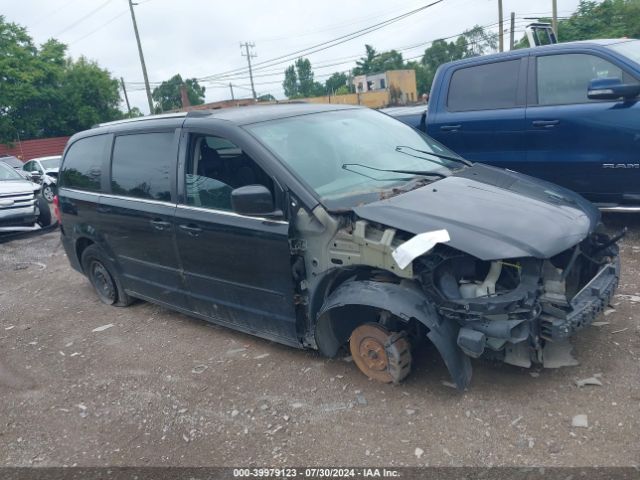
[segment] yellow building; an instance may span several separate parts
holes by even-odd
[[[356,93],[340,95],[305,98],[298,100],[312,103],[328,103],[361,105],[373,108],[380,108],[392,105],[407,105],[418,101],[417,87],[414,69],[404,69],[402,70],[390,70],[382,73],[370,75],[363,75],[354,77],[352,82]]]

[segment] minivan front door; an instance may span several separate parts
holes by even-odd
[[[604,203],[640,203],[640,184],[638,120],[640,109],[638,102],[610,101],[591,101],[587,96],[589,82],[598,78],[618,78],[624,83],[638,83],[636,79],[609,60],[586,51],[582,53],[566,53],[532,56],[533,79],[530,83],[529,102],[526,113],[527,135],[527,162],[538,172],[538,176],[580,193],[592,201]]]
[[[192,311],[213,321],[259,336],[295,346],[300,346],[297,334],[291,259],[288,237],[289,226],[286,220],[242,216],[232,212],[230,199],[231,189],[250,184],[262,184],[274,191],[274,182],[244,151],[226,139],[218,136],[190,133],[188,138],[187,158],[179,177],[181,200],[176,210],[176,238]]]

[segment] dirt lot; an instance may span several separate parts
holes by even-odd
[[[463,465],[628,466],[640,463],[640,216],[611,216],[604,218],[613,228],[629,225],[630,233],[622,244],[623,276],[613,310],[598,320],[609,323],[588,328],[573,340],[580,367],[538,371],[475,361],[472,387],[462,395],[442,382],[449,381],[446,370],[433,351],[426,351],[415,361],[413,374],[399,387],[371,383],[346,359],[327,360],[312,352],[295,350],[196,320],[147,303],[121,309],[101,305],[85,278],[70,268],[56,232],[0,245],[0,465],[11,466],[109,465],[256,466],[355,465]],[[601,374],[602,386],[576,387],[575,380]],[[588,416],[588,428],[572,428],[572,418],[580,413]]]

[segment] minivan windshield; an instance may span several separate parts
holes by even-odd
[[[0,181],[6,181],[25,180],[21,175],[17,173],[15,169],[4,163],[0,161]]]
[[[251,124],[245,127],[262,143],[284,162],[287,167],[314,190],[320,199],[329,209],[350,207],[379,199],[384,192],[420,179],[435,181],[450,174],[455,169],[464,168],[464,160],[429,137],[401,122],[374,110],[356,108],[315,113]]]
[[[640,64],[640,40],[633,40],[631,41],[625,41],[618,43],[607,45],[607,47],[629,58],[636,63]]]

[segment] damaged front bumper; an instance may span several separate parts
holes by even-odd
[[[436,298],[438,314],[458,324],[457,345],[468,356],[473,358],[484,357],[523,367],[530,367],[533,363],[548,366],[559,366],[557,361],[549,361],[560,350],[569,352],[567,339],[581,329],[591,324],[610,302],[619,282],[620,264],[616,242],[625,232],[615,238],[596,232],[576,246],[550,259],[525,258],[509,262],[497,262],[517,272],[517,283],[496,293],[469,298],[461,298],[462,289],[469,287],[461,279],[474,270],[473,263],[478,261],[445,249],[423,260],[422,282],[425,292]]]
[[[598,315],[609,305],[618,285],[620,273],[620,258],[616,256],[612,262],[603,266],[593,279],[574,296],[570,302],[570,310],[566,311],[558,308],[551,303],[543,304],[543,312],[540,316],[540,335],[544,338],[551,341],[560,341],[565,340],[581,329],[591,324]]]

